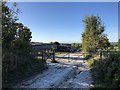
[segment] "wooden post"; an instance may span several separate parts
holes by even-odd
[[[44,61],[43,58],[44,58],[43,54],[43,50],[42,53],[42,61]]]
[[[52,61],[50,62],[54,63],[58,63],[55,59],[55,51],[53,47],[53,51],[52,55],[53,53]]]
[[[69,61],[70,57],[69,52],[68,53],[68,62],[70,62],[70,59]]]
[[[43,49],[42,54],[42,61],[46,62],[45,61],[45,54],[43,53],[45,53]]]
[[[53,48],[53,61],[55,61],[55,50]]]
[[[49,49],[48,48],[47,53],[49,53]]]

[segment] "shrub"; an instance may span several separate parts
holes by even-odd
[[[91,56],[92,58],[92,55],[88,53],[84,53],[86,54],[83,54],[83,56],[87,61]]]
[[[88,61],[91,63],[91,61],[92,61],[91,67],[92,65],[92,75],[95,82],[96,87],[97,85],[100,86],[104,85],[106,87],[110,87],[110,88],[114,87],[115,88],[119,88],[120,86],[120,53],[118,52],[110,52],[110,56],[102,60],[100,60]]]

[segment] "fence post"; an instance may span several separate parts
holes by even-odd
[[[100,49],[100,59],[102,59],[102,51]]]
[[[53,48],[53,61],[55,61],[55,50]]]
[[[45,63],[45,58],[44,49],[42,52],[42,61],[44,61]]]
[[[69,61],[70,57],[69,52],[68,53],[68,62],[71,62]]]

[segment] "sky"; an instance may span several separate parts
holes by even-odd
[[[18,6],[17,7],[19,8],[21,12],[18,16],[19,20],[18,22],[20,22],[24,24],[25,26],[29,27],[32,33],[32,41],[48,43],[52,41],[57,41],[61,43],[81,43],[82,38],[81,35],[84,31],[84,25],[82,21],[83,19],[84,21],[85,16],[88,16],[95,15],[100,17],[105,26],[105,32],[108,36],[110,42],[117,42],[118,40],[118,3],[116,2],[93,2],[17,2]]]

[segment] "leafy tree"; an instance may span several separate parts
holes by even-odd
[[[114,47],[113,45],[110,45],[110,48],[111,50],[115,48]]]
[[[53,42],[50,42],[50,44],[53,44]]]
[[[59,45],[60,45],[60,43],[56,41],[52,44]]]
[[[13,83],[20,80],[21,78],[25,78],[27,75],[27,77],[33,75],[33,72],[39,72],[45,69],[46,67],[45,62],[44,62],[41,60],[35,58],[33,57],[35,56],[31,57],[31,54],[34,53],[32,50],[31,44],[30,44],[32,36],[31,37],[31,32],[29,28],[25,26],[21,23],[18,23],[18,19],[17,16],[19,9],[16,8],[16,3],[12,4],[15,5],[11,8],[8,7],[6,3],[3,2],[2,7],[2,74],[3,76],[2,81],[3,89],[5,86],[5,88],[13,82]]]
[[[13,4],[13,8],[12,9],[7,6],[5,1],[4,3],[3,1],[2,8],[2,45],[3,43],[2,47],[3,51],[2,53],[3,57],[3,70],[5,73],[5,74],[9,73],[7,72],[16,68],[16,65],[13,64],[17,64],[14,62],[17,62],[18,65],[20,63],[18,62],[25,63],[23,62],[25,59],[26,57],[27,59],[29,54],[30,56],[31,47],[30,43],[32,36],[31,38],[31,33],[29,28],[25,27],[23,24],[19,23],[17,23],[18,18],[17,17],[18,12],[19,14],[19,9],[16,8],[16,3]],[[19,59],[21,58],[25,58],[23,59]],[[22,61],[20,60],[24,60]]]
[[[120,86],[120,52],[110,52],[110,54],[107,58],[100,60],[93,60],[94,65],[93,63],[92,66],[93,67],[91,71],[92,71],[93,79],[96,85],[100,84],[98,85],[100,86],[96,86],[97,89],[97,87],[99,88],[103,87],[104,84],[104,88],[109,88],[107,87],[112,88],[119,88]],[[102,65],[102,69],[101,67]]]
[[[18,28],[17,29],[17,30],[14,42],[13,45],[14,43],[14,50],[16,50],[16,54],[17,53],[24,56],[27,55],[29,55],[31,51],[31,46],[30,42],[32,37],[31,34],[30,29],[26,27],[21,23],[16,23]]]
[[[82,50],[85,51],[89,52],[94,51],[95,51],[99,48],[107,48],[109,45],[109,41],[106,36],[106,34],[103,34],[104,30],[104,26],[101,21],[100,17],[96,16],[89,16],[91,17],[86,16],[84,20],[83,21],[83,22],[85,26],[85,30],[82,34]]]
[[[15,38],[16,30],[17,29],[15,25],[16,20],[17,22],[17,17],[14,16],[16,15],[15,12],[17,11],[14,11],[7,6],[6,7],[6,3],[3,3],[2,6],[2,37],[3,49],[3,53],[6,51],[11,51],[12,47],[12,42]]]
[[[77,48],[77,49],[81,47],[81,45],[77,43],[73,43],[72,46],[72,47]]]
[[[118,47],[120,50],[120,38],[118,41]]]
[[[103,34],[105,35],[101,35],[99,42],[99,47],[102,49],[106,49],[110,46],[109,39],[108,40],[107,35]]]

